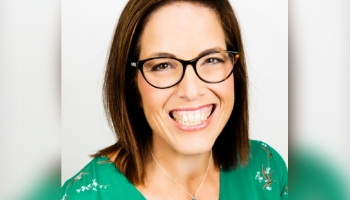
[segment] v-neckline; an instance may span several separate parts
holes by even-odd
[[[220,200],[220,197],[222,193],[223,180],[222,175],[223,171],[221,166],[218,168],[220,169],[219,180],[219,200]],[[144,195],[140,192],[138,188],[130,182],[128,180],[124,175],[125,174],[122,174],[129,183],[133,189],[133,191],[134,189],[136,193],[145,200],[147,200]]]

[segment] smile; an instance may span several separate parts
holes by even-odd
[[[209,105],[193,110],[187,110],[189,109],[183,110],[175,110],[170,112],[170,117],[175,121],[180,124],[184,126],[195,126],[204,122],[209,118],[212,113],[214,109],[214,105]]]

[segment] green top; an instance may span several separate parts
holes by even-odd
[[[266,144],[260,141],[250,140],[251,144],[249,164],[244,167],[240,167],[235,170],[226,171],[220,170],[220,200],[230,200],[234,199],[255,200],[261,199],[268,200],[273,200],[288,199],[288,174],[286,165],[282,158],[275,150]],[[105,200],[109,199],[120,200],[145,200],[146,198],[128,180],[108,158],[104,156],[95,158],[80,171],[77,175],[66,181],[62,188],[62,200]]]

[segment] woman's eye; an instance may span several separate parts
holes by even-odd
[[[161,64],[156,64],[158,65],[153,66],[151,71],[160,71],[169,69],[171,67],[169,63],[159,63]]]
[[[207,64],[215,64],[223,62],[221,59],[217,58],[210,58],[206,59],[204,63]]]

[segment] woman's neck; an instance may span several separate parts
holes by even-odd
[[[197,152],[189,152],[185,150],[179,146],[173,147],[167,143],[160,141],[153,137],[152,145],[149,146],[149,153],[147,165],[146,169],[147,179],[157,178],[162,177],[167,181],[174,182],[175,184],[179,184],[183,187],[188,188],[193,188],[195,192],[199,185],[203,180],[207,173],[215,171],[216,167],[215,166],[212,157],[212,150],[208,149]]]
[[[164,174],[164,171],[169,175],[174,178],[176,177],[181,182],[185,182],[199,178],[199,179],[203,178],[203,177],[209,166],[214,167],[214,163],[211,157],[211,150],[199,154],[191,155],[183,154],[173,149],[169,148],[163,148],[158,146],[151,146],[150,149],[150,155],[152,152],[154,157],[151,156],[148,163],[150,168],[153,168],[153,170],[161,170]]]
[[[215,167],[210,150],[209,151],[194,155],[185,155],[169,149],[158,146],[150,146],[149,153],[147,157],[146,172],[146,180],[144,185],[138,185],[136,186],[143,195],[148,199],[163,199],[157,197],[167,197],[167,199],[188,199],[189,195],[199,197],[198,199],[218,199],[220,187],[219,180],[220,182],[220,172],[219,168]]]

